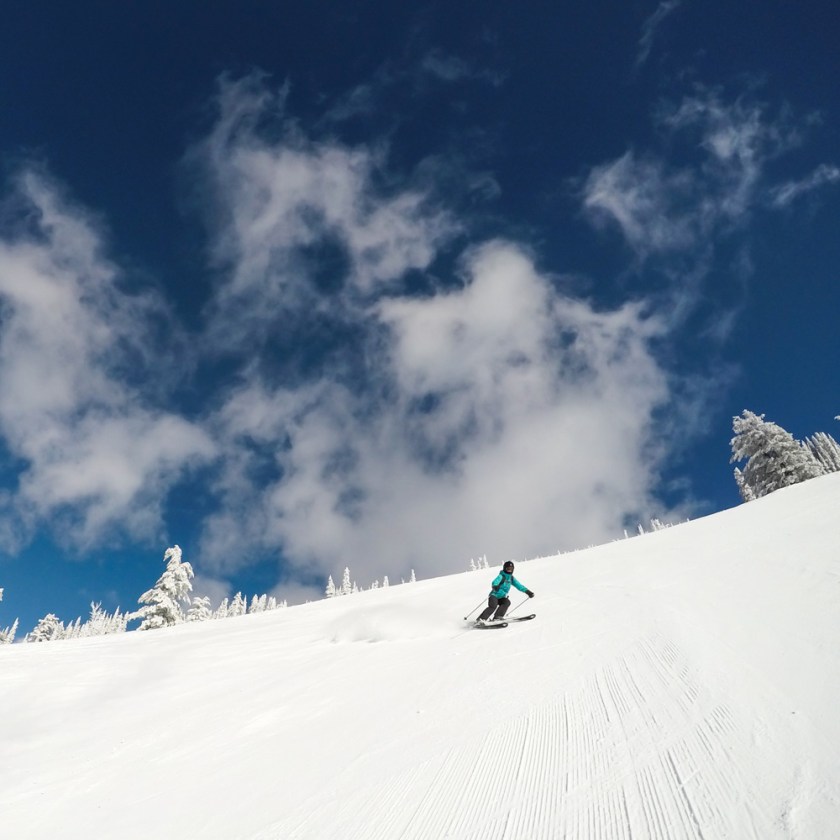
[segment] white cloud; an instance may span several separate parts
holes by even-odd
[[[389,181],[386,156],[368,149],[309,142],[296,133],[258,134],[254,128],[266,104],[246,87],[227,89],[237,105],[223,109],[206,162],[217,168],[226,272],[219,287],[217,313],[245,287],[262,290],[227,328],[246,336],[282,311],[302,314],[317,307],[352,332],[355,345],[318,367],[317,378],[285,377],[249,358],[238,387],[226,395],[213,427],[226,450],[225,468],[216,488],[223,503],[204,531],[203,552],[221,571],[229,571],[252,552],[279,549],[302,568],[336,572],[351,562],[366,579],[389,569],[452,570],[488,549],[516,557],[611,538],[628,519],[654,509],[660,470],[668,454],[684,444],[658,418],[662,413],[692,435],[698,431],[713,388],[697,371],[684,381],[674,377],[652,348],[689,318],[700,300],[716,241],[744,228],[754,208],[765,204],[768,164],[801,141],[788,113],[773,119],[767,107],[746,96],[728,103],[720,92],[700,88],[677,105],[660,109],[657,119],[673,157],[631,151],[592,169],[581,190],[582,205],[595,221],[616,225],[640,263],[656,258],[662,277],[675,281],[673,293],[661,296],[658,316],[642,303],[628,303],[608,312],[562,295],[521,246],[497,240],[467,250],[459,284],[428,279],[422,295],[411,295],[400,281],[407,268],[425,272],[451,242],[446,229],[452,219],[421,190],[380,190],[373,185]],[[288,269],[298,243],[321,243],[326,228],[339,238],[347,253],[347,277],[339,295],[325,296],[306,288],[307,270]],[[738,302],[727,301],[698,328],[710,342],[712,316],[720,334],[729,331]],[[368,242],[378,242],[372,262],[364,260]],[[397,229],[397,237],[382,236],[381,229]]]
[[[627,520],[650,513],[668,517],[653,497],[673,432],[654,418],[668,403],[673,382],[652,347],[666,332],[663,320],[635,302],[605,312],[559,293],[555,280],[538,270],[531,255],[519,245],[498,239],[466,250],[458,277],[431,278],[428,269],[466,226],[430,199],[435,185],[394,188],[384,152],[308,140],[282,114],[282,99],[268,95],[258,79],[224,86],[219,123],[198,155],[213,187],[215,257],[220,270],[210,332],[238,337],[230,346],[242,365],[236,386],[215,396],[220,406],[209,422],[225,456],[214,488],[220,507],[206,522],[199,555],[208,574],[228,575],[253,557],[278,551],[303,573],[337,574],[348,564],[359,582],[390,575],[427,574],[462,569],[471,557],[487,552],[519,557],[616,537]],[[353,338],[304,372],[286,357],[317,348],[324,333],[307,332],[312,311]],[[323,246],[332,236],[344,250],[343,283],[325,290],[311,281]],[[292,354],[278,354],[254,338],[295,329]],[[401,281],[411,268],[425,277],[420,295]],[[647,200],[652,219],[657,198],[640,196],[628,214],[628,226]],[[298,260],[299,249],[312,246],[315,265]],[[662,167],[658,175],[671,186],[680,176]],[[264,126],[268,112],[276,117],[273,134]],[[688,222],[683,237],[696,235]]]
[[[815,169],[810,175],[803,179],[787,182],[771,190],[771,201],[774,207],[787,207],[802,196],[812,192],[824,186],[840,183],[840,168],[834,165],[822,164]]]
[[[464,83],[487,84],[497,87],[504,82],[504,74],[475,64],[459,56],[434,48],[398,63],[389,61],[382,64],[367,81],[356,85],[338,97],[330,104],[320,122],[321,125],[335,125],[351,120],[377,115],[387,114],[392,126],[399,125],[410,111],[412,101],[421,98],[432,89]],[[397,112],[392,109],[394,100],[399,100],[404,110]]]
[[[773,120],[763,105],[744,97],[728,104],[717,91],[699,88],[695,95],[684,98],[678,106],[661,107],[656,120],[668,139],[669,152],[660,156],[650,153],[642,156],[629,150],[616,160],[594,167],[583,185],[583,203],[596,224],[607,222],[618,227],[626,241],[639,258],[706,250],[714,237],[744,225],[755,207],[763,202],[768,164],[801,142],[801,135],[786,113]],[[685,162],[678,167],[670,163],[674,147],[684,151]]]
[[[42,176],[28,170],[18,179],[19,201],[31,223],[29,229],[0,238],[0,304],[3,314],[0,336],[0,431],[11,454],[23,463],[16,492],[6,499],[4,532],[8,537],[11,516],[30,528],[59,516],[62,520],[59,539],[85,548],[113,530],[145,539],[159,534],[165,493],[189,465],[212,456],[213,446],[205,434],[174,414],[142,404],[138,391],[127,384],[149,365],[157,319],[165,319],[165,310],[153,295],[129,295],[118,288],[118,270],[103,256],[100,239],[92,220],[62,200],[54,186]]]
[[[759,186],[769,163],[801,143],[803,136],[788,114],[784,112],[774,119],[763,104],[744,97],[727,104],[716,90],[701,90],[696,96],[685,98],[678,108],[670,112],[662,111],[662,124],[676,131],[699,131],[700,147],[708,154],[700,173],[703,177],[704,191],[713,197],[719,218],[738,222],[756,201]]]
[[[704,227],[704,214],[693,212],[696,187],[694,175],[688,170],[670,171],[664,161],[648,158],[640,158],[631,151],[616,160],[593,168],[585,183],[583,204],[596,223],[611,222],[618,226],[629,246],[642,257],[655,253],[681,251],[694,246]]]
[[[644,64],[650,55],[656,35],[666,18],[673,14],[682,4],[684,0],[661,0],[655,11],[643,24],[642,33],[638,46],[636,61],[637,68]]]
[[[0,245],[0,294],[5,312],[0,342],[0,427],[9,451],[23,463],[18,490],[5,504],[29,527],[59,517],[67,540],[89,547],[116,529],[135,537],[159,535],[166,496],[190,467],[214,459],[219,471],[208,487],[219,507],[206,521],[195,563],[211,586],[253,560],[281,551],[304,581],[351,565],[356,580],[462,569],[470,557],[495,551],[497,560],[541,553],[616,537],[627,519],[669,515],[653,498],[674,431],[657,418],[668,406],[674,382],[652,347],[667,334],[664,320],[636,302],[605,311],[565,295],[522,246],[502,240],[488,241],[461,254],[460,275],[431,276],[430,268],[467,227],[435,199],[434,166],[406,179],[393,178],[385,149],[311,140],[284,113],[284,91],[272,95],[257,77],[221,86],[219,123],[191,157],[203,176],[217,283],[201,348],[209,357],[221,347],[237,367],[237,381],[207,396],[202,423],[192,422],[148,397],[155,364],[174,357],[150,352],[155,320],[166,321],[166,308],[156,296],[126,293],[119,270],[104,257],[98,228],[43,180],[29,175],[21,187],[37,223],[27,235],[7,236]],[[697,241],[699,227],[685,208],[695,196],[697,173],[630,154],[593,172],[585,191],[589,209],[615,220],[638,253],[662,252]],[[422,276],[422,294],[405,280]],[[292,336],[280,349],[271,342]],[[316,363],[298,363],[308,353]]]
[[[437,50],[431,50],[423,58],[420,66],[423,72],[444,82],[457,82],[466,80],[486,82],[498,87],[503,81],[503,77],[498,73],[482,68],[478,68],[469,62],[457,56]]]
[[[304,137],[290,120],[279,119],[283,136],[280,142],[263,137],[257,126],[268,111],[282,116],[284,93],[270,95],[259,78],[249,77],[238,82],[223,82],[220,100],[220,118],[211,136],[191,156],[211,185],[212,206],[218,214],[213,223],[216,240],[213,258],[227,272],[216,299],[214,341],[253,339],[253,330],[265,329],[279,316],[327,305],[317,284],[322,253],[329,248],[333,260],[331,282],[350,300],[375,293],[413,269],[426,269],[441,244],[459,231],[457,222],[436,206],[423,186],[389,189],[382,175],[386,151],[367,147],[351,148],[332,141],[313,142]],[[239,324],[249,323],[247,336],[230,329],[231,314]]]
[[[379,352],[369,358],[381,390],[356,392],[329,378],[296,391],[254,377],[231,395],[218,422],[237,457],[228,459],[227,492],[247,514],[244,522],[229,509],[209,524],[203,551],[224,569],[251,544],[283,546],[286,555],[302,566],[334,573],[349,564],[359,581],[415,569],[422,575],[462,569],[471,557],[490,550],[498,561],[616,537],[626,517],[649,508],[668,433],[654,427],[653,412],[669,398],[668,376],[655,359],[649,344],[663,329],[636,304],[600,314],[584,302],[564,298],[517,245],[494,241],[470,252],[465,262],[463,288],[424,298],[392,297],[370,307],[368,328]],[[248,476],[258,460],[253,448],[268,445],[282,474],[267,490]]]

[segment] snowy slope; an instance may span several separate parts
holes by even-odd
[[[494,571],[468,573],[242,618],[123,636],[0,648],[0,834],[4,838],[267,838],[287,840],[481,838],[485,840],[692,838],[832,838],[840,836],[840,552],[840,475],[831,475],[701,520],[590,550],[517,564],[517,576],[536,592],[537,620],[496,631],[465,630],[461,619],[485,594]]]

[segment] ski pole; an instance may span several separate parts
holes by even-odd
[[[467,616],[465,616],[464,620],[468,620],[471,615],[485,603],[483,599]]]
[[[509,615],[511,614],[524,604],[525,602],[529,600],[529,598],[527,597],[521,601],[517,606],[510,610],[511,611],[505,615]]]

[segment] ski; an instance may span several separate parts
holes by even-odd
[[[531,614],[526,616],[510,617],[505,617],[504,620],[506,622],[520,622],[532,620],[536,617],[536,614]]]
[[[501,629],[508,626],[506,621],[504,622],[491,622],[486,624],[482,623],[473,622],[471,626],[476,629]]]

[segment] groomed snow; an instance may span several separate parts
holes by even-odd
[[[465,630],[463,616],[484,597],[495,570],[472,572],[266,613],[151,632],[0,649],[0,836],[13,840],[240,838],[272,840],[468,840],[749,838],[823,840],[840,836],[840,474],[776,492],[756,502],[669,529],[575,553],[517,564],[517,576],[538,595],[519,612],[537,611],[538,619],[496,631]]]

